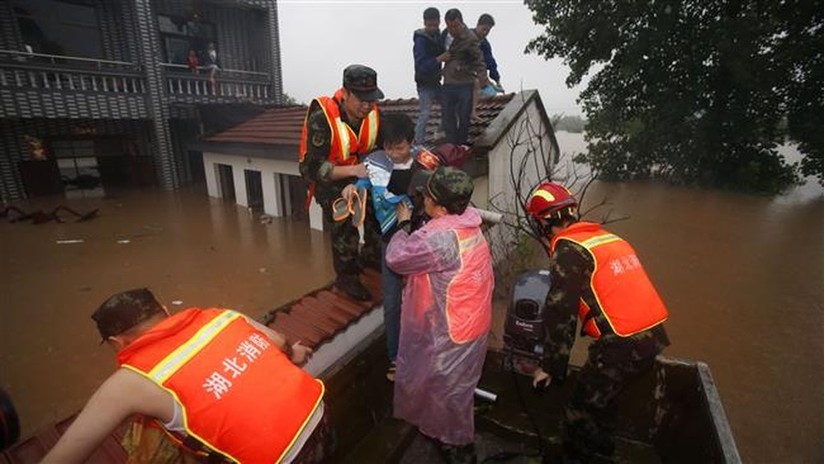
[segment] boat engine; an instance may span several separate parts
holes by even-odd
[[[544,324],[542,316],[542,309],[551,285],[549,270],[533,270],[522,273],[514,285],[506,317],[503,337],[504,343],[504,369],[508,371],[514,371],[523,375],[532,376],[533,371],[541,366],[544,356],[543,350]]]

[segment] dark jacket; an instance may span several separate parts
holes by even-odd
[[[480,48],[482,52],[486,67],[489,72],[489,78],[498,83],[500,80],[500,75],[497,68],[497,63],[493,55],[491,45],[489,41],[485,38],[480,41]]]
[[[414,45],[413,49],[415,68],[415,81],[418,86],[425,87],[438,87],[441,82],[441,72],[442,64],[434,59],[445,51],[438,33],[432,36],[428,35],[423,28],[415,31],[413,37]]]
[[[452,58],[445,63],[442,73],[444,78],[444,84],[473,84],[480,72],[485,70],[482,54],[479,44],[479,40],[475,33],[465,27],[459,35],[454,38],[448,50]],[[448,33],[445,29],[441,36],[441,43],[445,44]]]

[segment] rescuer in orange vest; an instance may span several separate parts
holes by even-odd
[[[349,221],[333,221],[332,203],[341,196],[343,189],[357,178],[367,178],[363,158],[379,146],[379,114],[376,102],[384,97],[383,93],[377,86],[377,74],[372,68],[360,65],[350,65],[343,72],[343,87],[331,97],[318,97],[311,102],[305,117],[299,150],[299,169],[302,176],[310,182],[310,193],[322,208],[326,224],[331,228],[333,264],[337,276],[336,287],[357,300],[372,300],[372,295],[358,280],[364,265],[381,270],[381,236],[379,226],[372,211],[372,202],[366,200],[365,195],[357,204],[366,209],[364,227],[364,249],[359,252],[359,236],[357,228]]]
[[[119,369],[99,387],[77,418],[42,462],[63,464],[84,462],[103,440],[125,420],[136,413],[155,421],[157,430],[164,430],[170,440],[186,450],[178,459],[185,461],[204,459],[210,462],[318,462],[317,443],[327,431],[323,401],[324,385],[296,366],[305,362],[312,350],[299,344],[290,347],[282,335],[232,310],[188,308],[171,316],[148,289],[143,288],[119,293],[107,299],[93,315],[104,342],[116,350]],[[158,448],[129,462],[159,461],[159,454],[170,460],[168,440],[155,440],[151,445]]]
[[[550,238],[551,261],[550,266],[551,287],[543,309],[545,328],[545,363],[533,373],[533,385],[541,389],[554,379],[564,380],[578,320],[582,323],[581,335],[596,339],[589,348],[587,361],[580,371],[573,395],[565,410],[564,452],[568,459],[588,461],[595,455],[612,456],[614,451],[613,430],[617,395],[627,385],[652,368],[656,357],[669,343],[663,324],[669,314],[633,249],[626,241],[602,228],[600,224],[577,221],[575,209],[577,202],[565,187],[551,182],[544,182],[532,191],[525,208],[544,235]]]

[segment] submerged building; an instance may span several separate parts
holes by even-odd
[[[201,154],[186,147],[203,132],[203,113],[219,112],[221,107],[245,108],[246,117],[265,105],[278,105],[283,98],[276,0],[126,0],[0,0],[0,198],[4,201],[64,193],[68,196],[101,195],[106,188],[153,185],[171,189],[204,180]],[[214,47],[221,70],[210,80],[210,43]]]

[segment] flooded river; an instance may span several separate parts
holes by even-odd
[[[87,223],[41,224],[0,222],[0,275],[2,302],[0,313],[0,382],[16,403],[26,435],[48,423],[76,412],[115,365],[111,351],[100,345],[89,315],[109,294],[124,289],[148,285],[170,307],[223,305],[257,316],[331,280],[333,274],[326,237],[303,223],[284,219],[265,225],[244,208],[205,197],[205,192],[194,190],[171,193],[151,191],[121,193],[106,199],[71,200],[71,207],[82,211],[100,207],[100,217]],[[811,183],[779,198],[762,197],[642,183],[618,184],[596,183],[589,197],[594,202],[608,195],[616,215],[631,217],[609,227],[632,242],[672,313],[667,325],[673,343],[667,355],[705,361],[710,365],[744,462],[823,462],[823,189]],[[61,199],[42,199],[22,207],[52,209]],[[563,149],[571,143],[562,133],[560,140]],[[83,240],[75,243],[57,243],[62,240]]]

